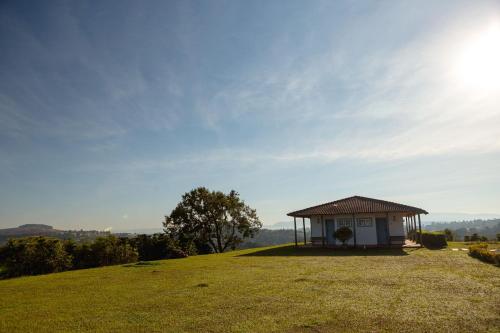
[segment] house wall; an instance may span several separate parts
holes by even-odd
[[[389,217],[389,232],[390,236],[405,236],[404,219],[403,220],[404,215],[402,214],[390,214]]]
[[[377,235],[375,218],[379,217],[386,218],[388,214],[382,213],[378,214],[356,214],[354,218],[362,218],[366,217],[371,218],[373,222],[371,227],[361,227],[356,224],[356,241],[357,245],[377,245]],[[389,216],[388,226],[389,230],[389,236],[405,236],[405,231],[403,223],[403,214],[395,213],[390,213]],[[311,237],[322,237],[321,226],[321,216],[312,216],[310,219]],[[336,218],[352,218],[352,215],[341,215],[331,216],[325,215],[323,217],[324,221],[329,220],[335,220],[335,230],[339,228]],[[349,245],[354,245],[354,236],[346,243]],[[324,231],[325,238],[328,239],[326,224],[325,222]],[[321,244],[321,241],[317,241],[316,244]]]
[[[315,216],[310,218],[311,228],[311,237],[320,237],[322,236],[321,229],[321,221],[319,216]]]

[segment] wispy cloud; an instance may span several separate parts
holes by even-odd
[[[53,137],[66,140],[95,140],[112,137],[119,137],[130,131],[139,129],[166,130],[174,128],[179,120],[180,106],[174,97],[182,96],[182,91],[168,63],[155,63],[154,75],[149,75],[151,66],[148,59],[138,58],[126,63],[121,62],[114,52],[101,47],[102,35],[96,41],[95,29],[71,3],[65,3],[56,7],[40,8],[40,20],[44,26],[45,31],[38,31],[36,25],[31,25],[20,13],[8,10],[2,11],[3,41],[10,40],[8,50],[2,58],[3,68],[0,101],[0,129],[4,135],[38,138],[43,137]],[[117,39],[111,43],[120,43]]]
[[[310,56],[306,59],[286,59],[271,69],[250,68],[250,73],[241,80],[236,79],[211,96],[207,103],[202,106],[211,127],[216,127],[217,123],[244,121],[251,115],[252,119],[278,125],[281,129],[274,128],[274,133],[263,133],[272,136],[280,136],[287,144],[277,145],[278,151],[270,152],[275,159],[301,160],[305,157],[332,160],[342,157],[389,159],[456,153],[475,153],[500,151],[500,147],[495,124],[500,123],[498,108],[500,89],[488,95],[481,95],[474,91],[464,91],[453,75],[453,65],[461,45],[471,33],[467,30],[473,25],[477,31],[487,26],[477,21],[464,23],[462,18],[437,27],[434,34],[417,36],[396,47],[378,52],[352,53],[347,46],[332,44],[322,53]],[[280,153],[286,146],[291,151],[284,154]],[[260,148],[254,154],[260,160]],[[369,19],[364,29],[371,27]]]
[[[459,0],[435,2],[270,2],[266,4],[241,1],[208,3],[172,2],[124,3],[117,7],[109,3],[31,4],[29,10],[16,3],[3,5],[0,15],[0,74],[0,176],[3,186],[0,196],[5,216],[23,216],[25,199],[51,217],[63,201],[70,217],[83,201],[95,209],[94,215],[108,216],[118,223],[133,223],[147,215],[154,220],[164,196],[174,201],[187,188],[199,185],[227,188],[240,186],[264,207],[271,220],[283,213],[284,200],[312,199],[322,195],[372,189],[394,196],[413,199],[427,195],[431,202],[447,202],[439,196],[459,200],[458,189],[466,199],[470,187],[477,186],[482,200],[476,207],[494,207],[493,198],[498,197],[496,170],[500,154],[498,134],[500,90],[469,89],[458,80],[454,67],[463,47],[493,20],[499,21],[497,1],[470,2]],[[407,183],[409,171],[414,176],[412,195],[387,184]],[[466,161],[451,171],[439,169],[458,161]],[[291,192],[296,187],[304,188],[303,198]],[[470,165],[477,158],[483,165]],[[119,211],[133,217],[125,220]]]

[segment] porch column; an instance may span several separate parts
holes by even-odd
[[[422,236],[421,221],[420,214],[418,214],[418,218],[419,234],[419,243],[422,247]]]
[[[406,235],[407,239],[410,239],[410,229],[409,220],[407,216],[404,216],[405,223],[406,229]]]
[[[322,242],[322,246],[325,247],[325,240],[324,233],[325,235],[324,224],[324,219],[322,214],[321,217],[321,228]]]
[[[295,246],[297,246],[298,245],[297,240],[297,232],[296,221],[296,217],[294,217],[294,230],[295,242]]]
[[[408,237],[411,241],[412,239],[412,226],[411,221],[409,216],[406,216],[406,219],[408,227]]]
[[[415,230],[413,216],[409,216],[412,232],[411,231],[412,237],[412,241],[415,241]]]
[[[388,240],[387,238],[388,244],[389,246],[393,245],[391,244],[391,240],[389,226],[390,220],[389,222],[390,217],[389,216],[389,212],[386,213],[387,228]]]
[[[405,217],[407,218],[407,221],[409,230],[410,240],[411,240],[413,236],[412,233],[412,226],[410,216]]]
[[[405,235],[407,239],[408,237],[408,225],[406,217],[403,217],[403,218],[405,229],[406,234]]]
[[[353,227],[354,243],[354,247],[358,246],[357,245],[356,232],[356,227],[355,214],[352,215],[353,223]]]
[[[416,218],[414,214],[412,217],[413,218],[415,233],[415,243],[418,239],[417,230],[417,227]]]
[[[306,236],[305,221],[305,217],[302,218],[303,222],[303,233],[304,241],[304,245],[306,245]]]
[[[312,236],[312,222],[313,224],[312,219],[313,218],[309,217],[310,227],[310,241],[311,245],[313,245]]]
[[[412,240],[415,241],[416,241],[416,237],[415,232],[416,231],[414,221],[413,216],[410,216],[410,219],[412,227]]]
[[[408,236],[408,225],[407,227],[406,222],[404,216],[403,217],[403,223],[405,230],[405,238],[406,236],[407,234]]]

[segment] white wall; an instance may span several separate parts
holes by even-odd
[[[356,224],[356,241],[357,245],[377,245],[377,238],[375,218],[380,217],[385,218],[388,214],[382,213],[380,214],[356,214],[356,219],[367,217],[371,218],[373,222],[371,227],[360,227]],[[403,222],[403,214],[393,213],[389,213],[389,236],[404,236],[405,232]],[[312,237],[322,237],[321,224],[321,218],[318,216],[314,216],[310,218],[311,234]],[[324,216],[323,220],[342,218],[352,218],[352,215],[339,215],[335,216]],[[346,243],[349,245],[354,245],[354,236]],[[325,224],[324,236],[327,237],[326,232],[326,226]],[[334,223],[337,230],[338,228],[338,223]]]
[[[358,218],[371,218],[372,222],[371,227],[361,227],[356,224],[356,241],[357,245],[377,245],[377,238],[376,227],[375,216],[367,214],[360,215],[356,215],[356,223]]]
[[[389,235],[392,236],[405,236],[405,231],[403,221],[403,214],[390,214],[389,217]]]
[[[311,237],[320,237],[322,236],[321,229],[321,221],[320,217],[312,217],[310,218],[311,230]]]

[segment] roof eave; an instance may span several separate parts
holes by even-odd
[[[360,214],[371,214],[392,213],[401,213],[406,214],[404,213],[422,214],[426,215],[430,214],[426,211],[422,209],[417,209],[419,210],[405,211],[391,211],[369,212],[365,212],[361,211],[359,212],[337,213],[322,213],[324,214],[318,213],[308,213],[292,212],[287,214],[287,216],[294,217],[308,217],[312,216],[329,215],[333,216],[335,215],[339,215]]]

